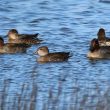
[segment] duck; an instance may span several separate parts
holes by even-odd
[[[91,59],[98,58],[96,59],[105,58],[110,58],[110,46],[100,46],[98,40],[99,39],[94,38],[91,42],[89,52],[87,53],[87,57]]]
[[[12,29],[10,30],[9,31],[7,37],[8,35],[8,43],[19,43],[32,44],[38,44],[43,41],[39,39],[38,38],[39,33],[33,34],[19,34],[17,30],[16,29]]]
[[[40,57],[36,60],[39,62],[58,62],[67,61],[70,56],[70,52],[59,52],[49,53],[49,50],[47,46],[42,46],[40,47],[39,47],[35,53],[39,55]]]
[[[8,43],[4,43],[4,40],[1,36],[0,38],[0,54],[9,53],[9,54],[14,53],[25,53],[28,47],[29,49],[30,45],[26,44],[22,44]]]
[[[105,29],[101,28],[100,28],[97,34],[100,47],[101,46],[110,46],[110,38],[106,37]]]

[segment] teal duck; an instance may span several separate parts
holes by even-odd
[[[99,39],[94,38],[91,42],[90,48],[88,53],[87,56],[87,57],[92,59],[97,58],[110,58],[110,46],[100,46],[98,40]]]
[[[29,46],[31,45],[26,44],[22,44],[8,43],[4,43],[4,41],[2,37],[0,37],[0,54],[3,53],[22,53],[26,52],[27,48],[31,47]]]
[[[19,43],[32,44],[37,44],[41,42],[43,40],[38,39],[38,35],[40,35],[38,33],[34,34],[19,34],[17,30],[15,29],[11,29],[10,31],[9,29],[8,36],[8,42],[11,43]]]
[[[70,56],[70,52],[61,52],[49,53],[49,50],[47,46],[41,46],[43,47],[39,47],[35,53],[36,53],[40,56],[37,61],[40,62],[56,62],[67,61]]]

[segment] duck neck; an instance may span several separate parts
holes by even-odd
[[[100,42],[106,41],[106,36],[104,35],[100,35],[99,34],[98,39]]]

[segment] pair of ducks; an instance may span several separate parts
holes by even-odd
[[[90,59],[99,58],[110,58],[110,38],[106,37],[105,30],[102,28],[100,28],[97,34],[98,38],[95,38],[91,40],[90,49],[88,50],[90,50],[88,54],[87,53],[87,57],[92,58]]]
[[[36,33],[38,34],[19,34],[17,30],[16,29],[13,29],[9,30],[7,37],[8,35],[8,43],[4,43],[4,41],[2,37],[0,37],[0,51],[1,55],[3,53],[22,53],[26,52],[27,48],[29,48],[32,44],[36,44],[41,43],[42,40],[38,39],[38,35],[40,34]],[[70,53],[68,52],[63,52],[49,53],[49,50],[47,46],[41,46],[43,47],[39,47],[35,53],[36,53],[40,56],[37,61],[40,62],[49,62],[64,61],[68,60],[69,56],[70,58]]]

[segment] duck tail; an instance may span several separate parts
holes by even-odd
[[[39,35],[39,33],[37,33],[36,32],[35,37],[38,37]]]

